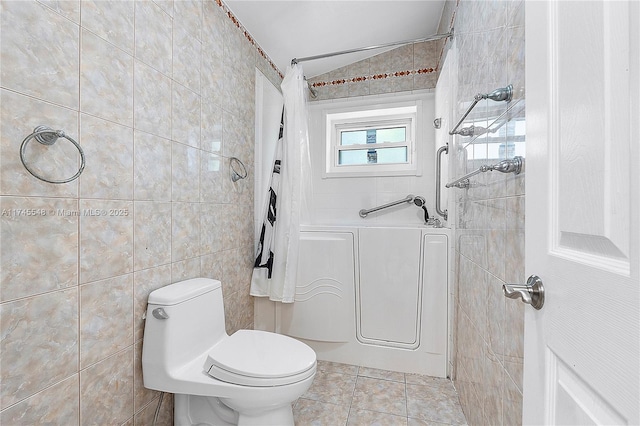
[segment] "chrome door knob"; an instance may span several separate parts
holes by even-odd
[[[544,288],[541,279],[535,275],[531,275],[528,279],[526,284],[523,285],[519,284],[504,284],[502,287],[505,297],[513,299],[520,298],[524,303],[529,304],[533,307],[538,310],[542,308],[544,304]]]

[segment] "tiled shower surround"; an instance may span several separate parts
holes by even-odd
[[[525,173],[518,174],[482,173],[471,179],[479,184],[467,190],[449,189],[449,196],[454,198],[456,240],[454,379],[464,413],[470,425],[516,425],[521,424],[524,320],[524,303],[504,297],[501,290],[502,283],[524,283],[524,237]],[[493,1],[447,1],[439,32],[446,31],[450,22],[454,23],[458,53],[457,86],[454,116],[456,120],[465,112],[475,93],[487,93],[511,83],[515,90],[505,134],[500,143],[515,141],[516,120],[524,120],[524,1]],[[484,164],[500,161],[493,158],[483,159],[483,154],[488,157],[489,147],[485,135],[473,140],[477,158],[473,160],[464,154],[471,137],[455,137],[449,155],[454,155],[452,177],[462,176]],[[476,118],[490,124],[495,113],[506,110],[507,104],[488,101],[478,105]]]
[[[253,260],[254,67],[258,67],[277,85],[280,76],[215,1],[1,1],[1,177],[1,365],[0,424],[110,425],[151,423],[159,393],[144,389],[141,376],[142,316],[150,290],[196,275],[222,279],[228,331],[253,327],[253,301],[248,292]],[[86,168],[78,180],[58,185],[44,183],[29,175],[19,160],[20,142],[40,124],[63,130],[80,143],[86,153]],[[43,175],[57,180],[72,176],[79,166],[79,156],[72,144],[62,139],[49,148],[31,141],[26,153],[27,160]],[[232,155],[241,159],[250,171],[248,179],[231,183],[227,161]],[[171,397],[165,398],[162,424],[171,424]]]

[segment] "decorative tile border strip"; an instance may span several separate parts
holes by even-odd
[[[315,88],[329,86],[351,83],[362,82],[369,80],[378,80],[396,77],[403,77],[413,75],[429,74],[430,73],[436,72],[436,68],[424,68],[418,70],[396,71],[398,72],[377,74],[366,76],[362,76],[345,79],[339,79],[331,81],[321,81],[312,83],[311,86]]]
[[[248,31],[244,28],[240,22],[233,14],[226,4],[221,0],[214,0],[217,5],[222,8],[224,12],[235,26],[240,30],[248,41],[258,52],[262,58],[266,60],[271,67],[276,71],[281,78],[285,77],[283,74],[269,57],[258,44]]]

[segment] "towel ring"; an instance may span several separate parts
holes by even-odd
[[[20,158],[23,165],[30,174],[42,181],[54,184],[62,184],[70,182],[78,178],[85,168],[85,156],[83,151],[79,144],[73,139],[67,135],[61,130],[54,130],[47,126],[40,125],[35,128],[32,134],[26,137],[23,141],[20,148]],[[28,144],[33,138],[42,145],[52,145],[61,137],[66,139],[72,143],[77,149],[81,157],[81,165],[77,173],[71,177],[63,180],[51,180],[40,176],[30,169],[24,158],[25,151]]]
[[[230,173],[232,181],[235,182],[241,179],[245,179],[248,175],[247,169],[246,168],[242,161],[240,160],[236,157],[230,157]],[[239,173],[234,166],[234,163],[239,165],[242,169],[242,173]]]

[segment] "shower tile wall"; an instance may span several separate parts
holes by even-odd
[[[222,279],[228,331],[253,327],[253,302],[248,294],[253,255],[253,176],[233,184],[229,178],[228,157],[237,156],[253,171],[255,66],[278,85],[280,76],[228,16],[222,5],[213,1],[1,1],[0,152],[1,307],[0,424],[150,424],[159,394],[143,388],[140,363],[146,298],[152,290],[182,279],[199,276]],[[21,141],[40,124],[63,130],[81,144],[86,154],[86,169],[78,180],[58,185],[44,183],[29,175],[18,158]],[[63,139],[48,148],[31,141],[26,153],[29,161],[42,175],[57,179],[72,176],[79,167],[78,155],[72,144]],[[171,424],[171,398],[165,403],[164,424]]]
[[[513,425],[521,423],[524,319],[524,303],[503,297],[501,290],[502,283],[524,283],[524,208],[525,202],[524,175],[485,173],[471,179],[479,184],[467,190],[453,189],[456,233],[456,275],[454,380],[466,418],[471,425]],[[516,140],[516,122],[524,118],[524,1],[463,1],[447,3],[439,32],[446,31],[454,22],[458,52],[457,89],[454,117],[461,117],[476,93],[487,93],[511,83],[515,88],[504,136],[492,135],[492,142],[505,145]],[[449,155],[454,155],[453,177],[460,176],[485,164],[499,162],[491,152],[488,135],[483,135],[468,145],[472,138],[456,137]],[[507,104],[488,101],[477,106],[474,121],[489,124],[495,116],[505,111]]]
[[[441,51],[441,44],[436,41],[416,43],[400,47],[389,51],[309,79],[309,83],[318,93],[317,97],[309,100],[323,100],[392,93],[435,88],[438,76],[438,62]]]

